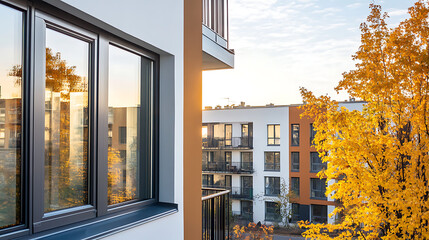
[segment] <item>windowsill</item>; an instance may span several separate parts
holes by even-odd
[[[177,204],[165,203],[156,203],[144,207],[136,211],[123,214],[124,215],[108,215],[101,217],[55,229],[31,235],[25,236],[19,239],[47,239],[45,240],[53,239],[84,239],[105,237],[143,224],[178,212]]]
[[[276,170],[264,169],[264,171],[269,172],[280,172],[280,170]]]
[[[299,172],[299,170],[291,170],[291,172]]]
[[[267,144],[267,146],[280,146],[280,144]]]
[[[291,147],[299,147],[299,145],[291,145]]]

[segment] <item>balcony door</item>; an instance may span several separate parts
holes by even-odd
[[[251,176],[241,176],[241,192],[242,196],[251,197],[253,194],[253,177]]]

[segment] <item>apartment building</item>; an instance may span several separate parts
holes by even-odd
[[[203,127],[202,131],[203,137],[203,169],[202,181],[203,187],[223,187],[231,190],[232,212],[237,218],[248,221],[271,223],[280,220],[274,205],[274,198],[279,194],[282,181],[288,182],[289,174],[289,140],[288,136],[289,128],[289,110],[287,106],[247,107],[243,105],[236,108],[203,110]]]
[[[231,189],[232,209],[233,214],[244,220],[270,224],[282,221],[275,203],[283,185],[293,193],[291,208],[292,215],[290,221],[294,222],[304,220],[321,223],[331,223],[335,221],[335,215],[329,219],[328,215],[334,210],[336,202],[332,199],[325,196],[326,186],[326,180],[318,178],[316,174],[326,166],[321,160],[313,144],[311,143],[316,133],[312,126],[313,120],[300,116],[303,111],[299,105],[253,107],[242,105],[238,106],[213,109],[207,109],[203,111],[203,126],[202,130],[203,140],[203,168],[202,185],[208,187]],[[363,102],[350,101],[339,104],[350,110],[362,110]]]
[[[101,1],[67,0],[0,0],[0,222],[0,239],[85,239],[96,238],[119,239],[200,239],[202,230],[201,165],[201,114],[202,70],[231,68],[234,64],[234,52],[228,48],[227,0],[179,0],[151,1],[147,0]]]

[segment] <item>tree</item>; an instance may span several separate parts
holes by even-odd
[[[320,225],[300,223],[308,229],[303,236],[324,239],[429,239],[429,71],[429,27],[428,22],[429,2],[420,0],[408,9],[409,18],[401,22],[397,27],[389,28],[386,23],[388,15],[382,12],[381,6],[370,4],[371,11],[366,23],[361,24],[361,45],[353,58],[357,62],[355,69],[343,74],[343,79],[336,88],[337,91],[344,90],[352,97],[366,101],[362,111],[349,111],[327,96],[315,97],[311,91],[301,88],[301,93],[305,102],[303,115],[315,118],[314,126],[317,131],[315,139],[316,147],[322,156],[322,160],[329,163],[327,169],[318,174],[327,176],[327,181],[336,180],[327,189],[327,193],[341,202],[342,206],[335,209],[333,214],[343,215],[342,223]],[[330,237],[328,232],[338,232],[337,237]]]
[[[281,178],[280,188],[280,192],[277,196],[271,197],[267,197],[262,193],[255,196],[256,199],[260,199],[262,201],[268,201],[275,202],[278,208],[277,207],[277,212],[279,215],[279,219],[282,225],[288,227],[289,225],[289,221],[292,217],[292,212],[291,205],[297,197],[296,193],[292,191],[290,191],[289,187],[284,178]]]

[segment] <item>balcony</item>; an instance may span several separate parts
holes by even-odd
[[[253,166],[253,162],[204,162],[203,160],[202,165],[202,171],[205,172],[213,172],[234,173],[238,173],[236,174],[243,173],[253,173],[254,171]]]
[[[203,70],[225,69],[234,68],[234,51],[230,49],[228,40],[229,36],[228,9],[228,0],[202,0],[203,2],[202,36],[203,58]]]
[[[238,149],[253,149],[253,137],[232,137],[231,139],[217,138],[203,138],[202,143],[203,141],[202,147],[204,150],[221,149],[229,150]]]
[[[232,187],[231,190],[231,199],[244,200],[253,200],[253,188],[249,187],[244,188],[240,187]]]
[[[212,188],[203,188],[202,191],[203,196],[202,199],[202,240],[220,240],[227,239],[229,236],[229,190],[220,189]]]

